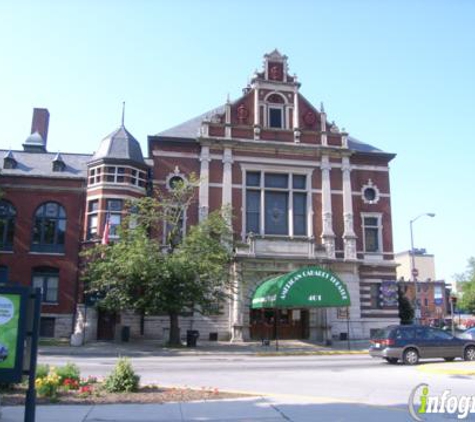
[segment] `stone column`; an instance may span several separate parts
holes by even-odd
[[[330,172],[331,168],[329,160],[329,156],[324,155],[321,159],[322,183],[322,224],[323,228],[321,236],[323,244],[326,250],[328,258],[335,259],[335,235],[333,230],[332,217],[332,202],[331,193]]]
[[[239,264],[235,263],[232,268],[233,286],[231,308],[231,319],[232,323],[231,342],[243,341],[243,320],[242,297],[241,281],[240,279],[238,266]]]
[[[354,232],[353,221],[352,189],[351,186],[351,168],[349,160],[349,157],[343,157],[342,160],[343,186],[343,206],[344,228],[344,232],[343,236],[344,240],[344,258],[347,260],[356,260],[356,236]]]
[[[209,210],[209,162],[211,161],[209,147],[207,146],[202,146],[201,151],[200,160],[201,164],[200,171],[199,203],[199,220],[200,222],[207,217]]]
[[[225,148],[223,154],[223,169],[222,192],[222,208],[231,208],[232,204],[232,167],[233,161],[232,152],[231,148]],[[231,215],[228,215],[229,219],[228,223],[231,224]]]

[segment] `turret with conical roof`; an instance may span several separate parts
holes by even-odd
[[[125,127],[123,124],[121,127],[110,134],[103,139],[98,149],[93,156],[90,162],[90,164],[101,161],[113,163],[123,163],[132,164],[141,167],[146,167],[139,142],[131,134]]]
[[[147,183],[149,168],[143,157],[140,144],[125,127],[122,120],[121,126],[103,139],[100,144],[98,149],[87,164],[88,169],[87,186],[87,214],[85,231],[87,240],[100,240],[107,220],[110,227],[110,239],[118,238],[118,233],[116,229],[122,218],[126,201],[136,199],[146,195]]]

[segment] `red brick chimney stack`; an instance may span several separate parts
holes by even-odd
[[[43,139],[45,148],[46,148],[46,145],[48,133],[49,119],[50,115],[48,110],[43,108],[34,108],[33,113],[31,132],[32,134],[36,132],[40,134]]]

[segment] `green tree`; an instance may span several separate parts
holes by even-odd
[[[170,321],[169,343],[175,345],[180,343],[179,315],[191,311],[207,314],[216,310],[217,305],[227,297],[232,289],[229,274],[232,247],[231,243],[232,235],[226,218],[218,211],[212,213],[199,224],[192,226],[186,236],[181,240],[181,228],[179,223],[184,211],[191,203],[195,187],[178,183],[169,196],[158,196],[158,199],[150,198],[143,198],[130,205],[134,212],[125,220],[120,232],[120,240],[110,245],[96,245],[84,253],[85,264],[83,274],[88,291],[96,293],[102,298],[98,305],[111,311],[132,310],[141,315],[168,314]],[[156,229],[163,220],[168,227],[165,245],[158,240],[160,236]]]
[[[458,307],[470,313],[475,313],[475,257],[468,258],[467,268],[465,272],[460,274],[456,274],[455,278],[457,285],[457,290],[460,291],[460,298],[458,303]]]
[[[407,325],[412,323],[415,315],[414,309],[409,300],[404,294],[401,288],[399,286],[398,291],[398,300],[399,316],[401,324]]]

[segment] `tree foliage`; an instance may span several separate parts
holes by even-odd
[[[469,258],[466,271],[464,273],[458,274],[454,277],[457,283],[458,290],[462,293],[460,293],[460,299],[458,303],[459,308],[464,310],[470,313],[475,313],[475,257]]]
[[[415,315],[415,311],[408,298],[404,294],[400,287],[398,290],[398,299],[399,317],[402,325],[407,325],[412,323]]]
[[[180,344],[178,318],[181,313],[193,311],[203,313],[215,312],[220,302],[229,296],[231,286],[229,275],[229,265],[231,261],[231,246],[232,234],[222,211],[215,211],[200,223],[191,227],[183,239],[180,233],[181,228],[179,223],[184,211],[192,202],[195,186],[191,183],[184,184],[179,182],[168,196],[159,194],[157,198],[142,198],[131,204],[130,208],[133,212],[125,219],[120,232],[120,240],[110,245],[96,245],[84,253],[85,264],[83,278],[90,293],[96,293],[101,299],[98,305],[111,311],[132,310],[141,315],[151,315],[165,312],[170,317],[170,331],[169,344]],[[168,226],[164,242],[159,240],[164,238],[158,228],[164,224]]]

